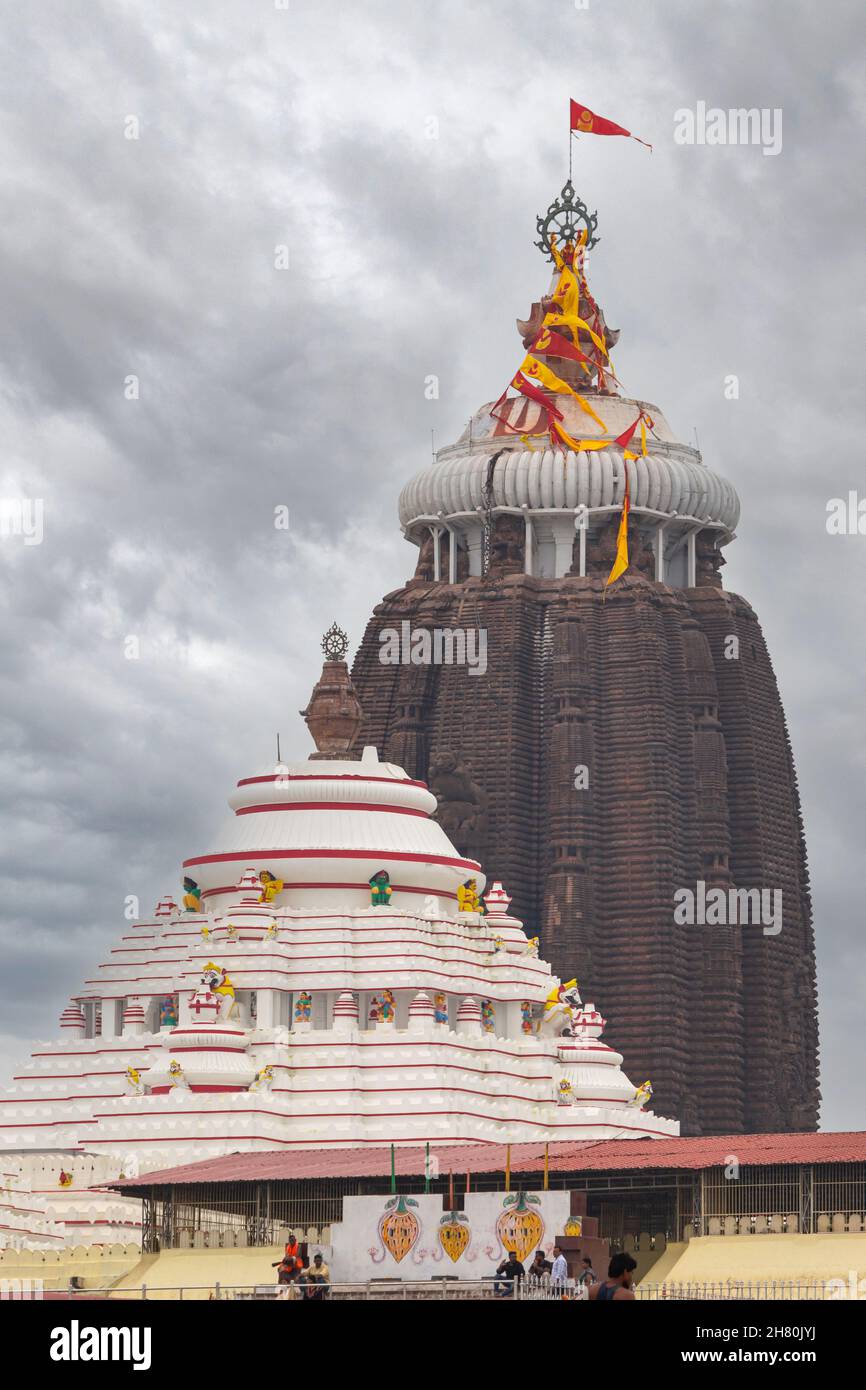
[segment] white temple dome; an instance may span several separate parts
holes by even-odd
[[[375,749],[368,748],[360,760],[324,760],[285,765],[272,773],[241,779],[228,801],[234,813],[206,853],[184,861],[184,870],[202,887],[204,904],[217,911],[242,898],[237,882],[245,869],[268,870],[285,883],[280,900],[286,907],[309,907],[324,896],[331,905],[350,906],[369,901],[368,879],[384,868],[392,881],[392,904],[418,910],[425,896],[430,895],[455,903],[457,886],[474,876],[480,893],[486,881],[477,863],[460,855],[433,816],[437,801],[425,784],[411,780],[402,768],[379,761]]]

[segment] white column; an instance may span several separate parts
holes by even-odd
[[[689,534],[687,540],[687,588],[695,587],[696,583],[696,540],[697,530],[692,530]]]
[[[669,518],[663,521],[657,526],[654,538],[655,566],[655,578],[660,582],[665,583],[665,532],[670,522],[678,515],[675,510]]]
[[[430,530],[433,537],[434,545],[433,556],[434,554],[434,581],[441,581],[441,540],[442,528],[437,526],[431,526]]]
[[[534,548],[534,535],[532,522],[528,508],[524,504],[525,538],[525,555],[524,572],[531,576],[533,572]]]
[[[482,573],[482,552],[484,536],[484,528],[482,520],[477,527],[473,525],[467,533],[467,547],[469,555],[469,572],[470,576],[480,577]]]
[[[588,508],[583,504],[576,509],[575,520],[575,527],[578,531],[579,549],[579,577],[586,577],[586,543],[589,517]]]
[[[452,527],[448,527],[449,537],[449,583],[453,585],[457,583],[457,533]]]
[[[278,1026],[276,990],[259,988],[256,992],[257,998],[257,1028],[262,1029],[271,1029]]]
[[[553,519],[554,557],[554,577],[558,578],[566,575],[571,568],[573,557],[574,529],[573,524],[567,517],[557,517]]]
[[[655,576],[656,580],[663,583],[665,570],[664,559],[664,533],[666,523],[662,523],[657,526],[654,537],[655,567]]]
[[[102,1020],[101,1035],[105,1038],[114,1038],[120,1036],[117,1017],[117,1001],[113,999],[103,999],[101,1015]]]

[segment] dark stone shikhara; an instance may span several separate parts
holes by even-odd
[[[405,535],[420,547],[415,577],[376,608],[356,658],[353,675],[363,713],[361,740],[433,787],[443,825],[453,842],[513,894],[513,908],[562,979],[578,978],[584,996],[602,1000],[611,1043],[622,1052],[629,1075],[652,1078],[655,1111],[680,1120],[683,1134],[813,1129],[818,1117],[815,963],[807,866],[797,784],[781,701],[759,623],[749,604],[721,588],[722,548],[734,538],[740,504],[729,482],[704,467],[697,450],[677,443],[656,406],[622,395],[606,354],[617,341],[588,285],[584,252],[574,243],[582,222],[591,245],[597,225],[568,185],[540,223],[572,238],[557,251],[544,231],[541,244],[557,264],[555,281],[517,326],[524,349],[561,379],[539,398],[564,414],[567,441],[587,428],[586,405],[611,442],[603,454],[561,446],[538,398],[482,407],[457,443],[405,485],[399,507]],[[484,679],[471,680],[457,665],[382,665],[379,633],[405,622],[415,630],[477,627],[488,634]],[[765,890],[780,907],[781,930],[678,922],[674,914],[676,890],[700,883],[711,889]],[[631,481],[628,571],[605,590],[615,556],[626,467]],[[632,425],[630,452],[617,444],[625,425]],[[637,419],[649,432],[637,459]],[[542,551],[553,527],[553,554]]]
[[[365,717],[358,743],[376,744],[382,757],[439,786],[440,816],[462,852],[481,861],[488,876],[503,879],[529,935],[540,934],[544,953],[564,980],[576,975],[584,994],[604,1001],[610,1043],[623,1053],[628,1074],[652,1077],[656,1112],[681,1119],[683,1134],[814,1129],[818,1118],[815,964],[809,886],[797,783],[779,691],[758,620],[746,600],[722,590],[715,554],[698,552],[696,587],[675,589],[657,581],[634,536],[632,568],[601,600],[613,548],[612,529],[589,548],[587,573],[546,580],[522,574],[521,533],[509,517],[498,517],[490,571],[482,580],[458,572],[458,583],[433,582],[429,554],[422,549],[416,577],[375,609],[354,663],[353,678]],[[488,631],[488,668],[484,680],[470,680],[459,666],[383,666],[378,633],[405,620],[432,628],[476,624]],[[783,928],[773,937],[748,927],[703,928],[673,922],[675,889],[701,879],[709,886],[782,890]],[[724,655],[731,633],[740,638],[737,660]],[[588,768],[588,787],[576,787],[575,768]]]

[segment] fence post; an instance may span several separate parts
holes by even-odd
[[[143,1283],[141,1287],[141,1296],[143,1300],[146,1299],[146,1284]]]
[[[220,1300],[221,1296],[220,1283],[216,1281],[214,1289],[214,1296],[216,1300]]]

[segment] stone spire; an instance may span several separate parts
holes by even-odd
[[[348,636],[334,624],[324,636],[321,645],[326,657],[321,676],[313,690],[309,704],[301,713],[315,742],[317,751],[310,755],[311,760],[331,760],[347,758],[359,731],[363,716],[345,659],[348,648]]]

